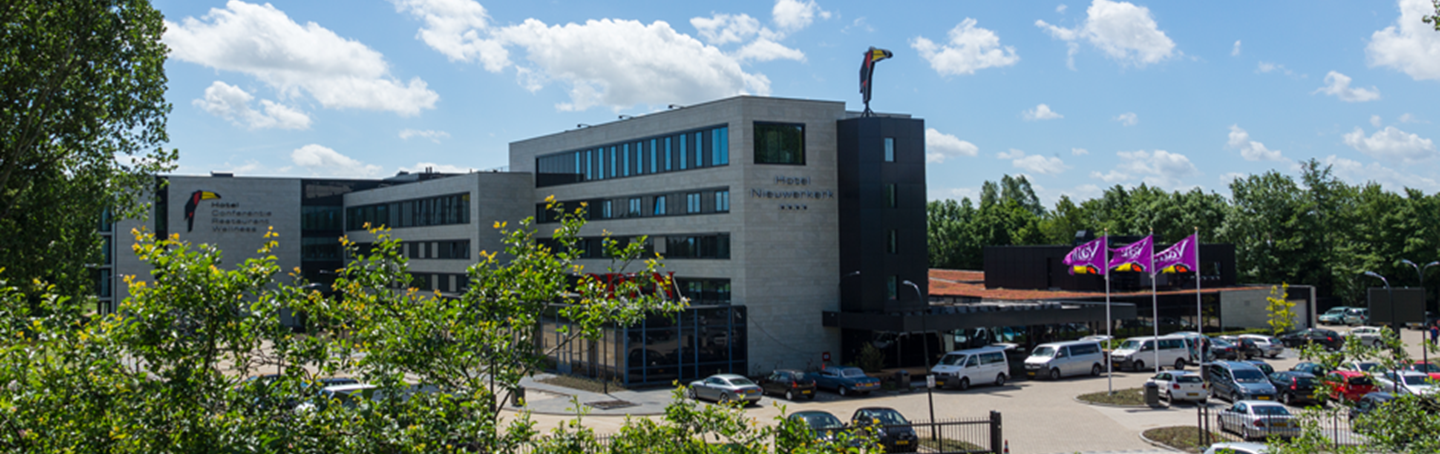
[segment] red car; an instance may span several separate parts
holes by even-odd
[[[1418,361],[1410,365],[1404,367],[1403,370],[1414,371],[1426,373],[1433,379],[1440,380],[1440,366],[1433,363],[1428,363],[1424,361]]]
[[[1375,391],[1375,385],[1369,376],[1364,372],[1349,370],[1336,370],[1327,375],[1326,382],[1334,387],[1329,394],[1329,399],[1338,401],[1342,399],[1352,402],[1358,402],[1365,394]]]

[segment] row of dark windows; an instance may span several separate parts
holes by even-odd
[[[463,193],[412,200],[359,206],[346,208],[346,230],[363,230],[367,223],[372,227],[387,226],[393,228],[463,224],[469,223],[470,194]]]
[[[463,293],[468,291],[469,281],[468,275],[461,273],[412,273],[409,287],[418,289],[423,292],[439,291],[446,293]]]
[[[599,147],[540,156],[536,158],[537,187],[611,179],[729,165],[728,126],[720,126],[604,145]]]
[[[302,210],[301,227],[302,231],[342,231],[344,210],[342,206],[302,206]]]
[[[667,259],[730,259],[730,235],[726,233],[651,236],[641,245],[644,255],[660,254]],[[606,255],[604,244],[605,237],[585,237],[578,239],[574,247],[580,258],[611,258]],[[625,237],[613,236],[608,238],[622,245],[637,241],[640,237]],[[553,249],[558,248],[558,244],[552,239],[539,239],[543,245]],[[657,244],[663,245],[663,249],[657,248]]]
[[[420,241],[405,241],[400,244],[400,254],[410,259],[463,259],[467,260],[471,258],[470,249],[470,239],[460,240]],[[373,251],[374,243],[356,243],[358,255],[370,256]]]
[[[570,213],[584,205],[583,217],[588,220],[599,220],[721,213],[730,212],[730,193],[727,187],[692,191],[661,194],[624,196],[615,198],[593,199],[578,201],[558,202],[559,213]],[[559,222],[560,217],[556,210],[543,203],[536,205],[536,218],[539,223]]]

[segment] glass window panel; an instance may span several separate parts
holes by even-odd
[[[688,154],[686,143],[686,135],[682,134],[679,138],[678,150],[680,158],[679,167],[682,171],[688,168],[687,164]]]
[[[755,163],[760,164],[784,164],[805,165],[804,137],[804,126],[795,124],[755,123]]]
[[[890,137],[886,137],[884,140],[884,160],[887,162],[895,162],[895,146],[894,138]]]

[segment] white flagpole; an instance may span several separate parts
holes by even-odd
[[[1112,333],[1113,322],[1111,316],[1109,265],[1108,229],[1104,229],[1102,239],[1102,248],[1100,252],[1104,259],[1104,276],[1106,296],[1106,317],[1107,325],[1106,327],[1107,345],[1111,346],[1113,352],[1114,339]],[[1113,394],[1113,361],[1107,354],[1107,390],[1109,394]]]
[[[1150,255],[1150,262],[1149,269],[1152,280],[1152,326],[1155,338],[1153,342],[1154,347],[1155,369],[1157,375],[1160,371],[1159,348],[1160,343],[1158,329],[1159,325],[1158,316],[1158,296],[1156,293],[1156,279],[1157,275],[1154,269],[1153,238],[1153,226],[1150,230],[1150,236],[1149,238],[1152,243],[1152,251]]]
[[[1196,251],[1195,272],[1197,304],[1197,318],[1196,322],[1197,328],[1197,332],[1203,337],[1203,314],[1201,292],[1201,282],[1199,252],[1200,241],[1198,235],[1198,227],[1194,227],[1194,242],[1193,246]],[[1198,363],[1200,367],[1202,378],[1204,374],[1205,350],[1207,342],[1201,339],[1201,344],[1198,350],[1200,355]]]

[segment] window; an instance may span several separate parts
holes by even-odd
[[[629,198],[629,209],[627,213],[627,217],[637,217],[641,216],[642,211],[641,206],[641,198],[637,197]]]
[[[604,200],[602,203],[602,219],[612,219],[612,200]]]
[[[804,126],[796,124],[757,123],[754,128],[755,132],[754,146],[755,152],[755,164],[782,164],[805,165],[804,134]]]
[[[655,196],[654,203],[653,216],[663,216],[667,214],[666,205],[666,196],[662,195],[657,195],[659,196]]]
[[[666,245],[666,259],[685,258],[714,259],[730,259],[730,239],[729,234],[720,234],[672,236],[665,237]]]
[[[667,136],[664,140],[665,149],[664,147],[664,167],[665,171],[672,171],[672,162],[671,158],[672,154],[672,146],[671,148],[672,139]]]
[[[679,165],[681,170],[687,169],[687,159],[688,155],[686,143],[686,135],[683,134],[679,136],[678,152],[680,159]]]
[[[621,149],[622,155],[622,176],[630,176],[630,156],[631,156],[629,144],[624,144]]]
[[[897,290],[898,282],[898,276],[891,275],[887,277],[886,289],[887,293],[886,294],[887,299],[896,299]]]
[[[895,162],[895,145],[894,138],[890,137],[886,137],[884,140],[884,158],[885,162]]]
[[[658,172],[657,161],[657,139],[651,139],[649,149],[650,153],[649,157],[650,171],[652,174]]]
[[[584,152],[584,164],[583,166],[586,180],[592,180],[594,175],[592,171],[591,162],[591,158],[592,152],[588,150]]]
[[[887,252],[890,254],[896,254],[898,250],[898,236],[896,230],[888,230],[887,247]]]
[[[346,208],[345,230],[362,230],[367,223],[372,227],[386,226],[395,227],[411,227],[462,224],[469,223],[470,194],[455,194],[422,199]],[[324,228],[326,223],[323,211],[310,212],[313,218],[311,226]]]
[[[610,171],[609,176],[613,178],[618,175],[618,170],[617,168],[618,164],[617,147],[611,146],[609,150],[610,162]]]
[[[720,127],[712,130],[712,165],[728,165],[728,127]]]
[[[702,153],[702,147],[703,141],[701,132],[696,132],[694,135],[694,151],[695,156],[694,163],[697,168],[703,166],[704,161]]]
[[[605,169],[606,153],[604,148],[596,149],[597,157],[597,179],[601,180],[605,179]]]
[[[715,212],[729,212],[729,190],[720,190],[715,192]]]
[[[701,213],[701,197],[700,193],[688,193],[686,196],[687,200],[686,211],[688,213]]]
[[[888,208],[896,208],[897,204],[896,185],[892,184],[887,184],[885,187],[885,198],[886,204]]]

